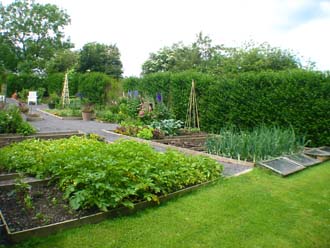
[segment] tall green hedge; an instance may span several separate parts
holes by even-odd
[[[99,104],[104,104],[119,97],[117,96],[122,94],[121,84],[120,80],[114,79],[103,73],[95,72],[90,73],[71,73],[68,75],[70,96],[74,96],[79,92],[90,101]],[[35,90],[41,87],[46,88],[46,96],[52,93],[56,93],[60,96],[62,92],[65,74],[63,73],[55,73],[42,77],[31,74],[25,74],[19,75],[13,74],[9,74],[6,79],[7,87],[7,95],[11,96],[15,91],[19,92],[23,89]]]
[[[46,88],[46,85],[45,78],[32,74],[23,74],[19,75],[15,74],[9,74],[6,81],[7,85],[7,96],[11,96],[15,91],[19,92],[23,89],[36,90],[39,88]]]
[[[202,121],[203,127],[208,130],[218,131],[220,127],[227,125],[232,125],[244,128],[252,128],[261,124],[282,126],[285,127],[291,126],[300,134],[305,134],[307,138],[312,140],[312,145],[320,145],[330,144],[330,107],[329,103],[330,99],[330,77],[324,74],[318,72],[298,70],[291,71],[250,73],[241,74],[234,78],[219,81],[211,86],[208,91],[208,97],[207,101],[201,101],[200,109],[204,110]]]
[[[54,73],[49,75],[46,79],[47,91],[50,94],[55,92],[59,95],[61,95],[63,88],[64,81],[65,77],[65,73],[59,72],[58,73]],[[83,74],[79,73],[69,73],[68,75],[69,89],[70,96],[74,96],[78,91],[78,86]]]
[[[304,134],[312,141],[311,145],[330,145],[330,75],[314,71],[298,70],[276,72],[266,71],[258,73],[252,72],[235,75],[225,75],[216,78],[210,75],[193,72],[169,73],[159,73],[147,75],[134,83],[128,84],[124,83],[125,87],[129,86],[153,96],[158,92],[163,93],[165,103],[170,107],[178,119],[184,120],[185,117],[192,78],[196,81],[197,98],[202,129],[211,132],[219,132],[221,128],[230,125],[245,129],[249,129],[263,124],[271,126],[293,127],[298,134]]]
[[[101,104],[105,104],[109,99],[108,95],[110,94],[109,90],[114,89],[118,90],[117,89],[118,80],[116,80],[112,78],[104,73],[96,72],[89,72],[91,73],[80,74],[78,90],[83,96],[85,98],[89,99],[89,101],[94,103]]]
[[[62,91],[64,80],[65,74],[60,72],[59,73],[55,73],[50,75],[46,78],[47,90],[47,91],[49,94],[54,93],[58,93],[56,94],[60,96]],[[69,92],[71,92],[70,89]],[[70,81],[70,83],[69,86],[71,83]]]

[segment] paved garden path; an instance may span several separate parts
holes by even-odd
[[[38,111],[41,115],[44,120],[30,122],[37,130],[39,132],[45,132],[68,131],[75,131],[79,130],[85,133],[95,133],[103,137],[108,141],[112,142],[120,138],[125,138],[125,136],[121,136],[111,133],[105,132],[104,129],[109,131],[114,130],[117,126],[117,124],[103,123],[95,121],[71,120],[63,120],[53,116],[44,113],[39,111],[44,109],[47,107],[43,105],[39,105],[37,106],[32,106],[32,111]],[[251,167],[243,165],[232,163],[227,163],[221,162],[224,166],[224,170],[223,174],[226,176],[234,176],[251,170]],[[166,146],[160,144],[158,145],[152,142],[152,146],[159,151],[164,151]]]

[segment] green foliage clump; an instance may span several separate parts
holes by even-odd
[[[153,128],[146,127],[142,128],[139,132],[138,130],[137,137],[140,138],[144,139],[149,140],[153,138],[153,130],[154,130]]]
[[[147,126],[143,126],[143,123],[138,119],[132,119],[130,120],[122,121],[120,124],[120,126],[116,128],[115,132],[121,134],[130,136],[135,137],[137,137],[137,134],[144,128],[148,128]]]
[[[15,185],[14,190],[10,193],[14,193],[16,195],[17,203],[22,205],[23,206],[28,210],[30,210],[34,208],[32,201],[31,189],[32,187],[28,183],[23,181],[23,175],[20,175],[20,177],[16,179],[15,180]]]
[[[159,120],[170,119],[174,116],[173,115],[171,112],[163,102],[158,102],[160,103],[156,103],[155,107],[151,114],[153,120]]]
[[[36,132],[35,128],[31,126],[28,122],[24,122],[24,120],[18,127],[16,131],[18,133],[26,136],[27,135],[34,134]]]
[[[101,104],[105,104],[107,100],[107,96],[106,89],[112,85],[118,83],[118,82],[107,75],[103,73],[97,72],[91,72],[89,73],[81,74],[79,78],[79,83],[78,90],[81,95],[89,101],[93,103]]]
[[[164,119],[166,120],[156,121],[152,122],[150,126],[153,128],[158,129],[164,132],[165,135],[173,136],[178,134],[180,128],[182,128],[183,124],[183,122],[179,120],[171,119]]]
[[[72,208],[79,209],[97,207],[101,210],[105,210],[119,206],[132,206],[135,202],[143,200],[158,202],[158,197],[184,188],[193,185],[221,177],[222,166],[217,162],[209,158],[200,156],[187,156],[175,151],[169,150],[164,153],[157,152],[149,145],[127,140],[120,140],[110,144],[82,137],[72,137],[68,139],[51,140],[27,140],[1,149],[0,156],[0,166],[7,170],[24,172],[41,177],[51,177],[64,192],[65,197],[69,199]]]
[[[11,106],[10,108],[0,109],[0,133],[17,133],[25,135],[29,135],[30,134],[35,133],[35,129],[28,123],[24,121],[21,115],[19,108],[15,106]]]
[[[286,154],[286,155],[300,152],[303,150],[305,143],[304,137],[297,137],[293,129],[284,129],[276,127],[271,127],[261,126],[249,131],[238,130],[234,128],[225,128],[221,130],[219,135],[215,135],[209,136],[206,142],[206,146],[209,153],[228,157],[238,159],[253,161],[253,162],[267,159]]]
[[[96,113],[96,118],[103,121],[108,122],[117,122],[118,118],[118,115],[114,113],[110,110],[98,110]]]
[[[54,92],[49,94],[48,102],[52,104],[59,105],[61,100],[61,97],[56,93]]]
[[[130,117],[134,119],[135,117],[136,119],[140,108],[140,100],[137,98],[128,98],[127,101],[126,105],[127,105],[126,109],[126,113],[124,112],[126,114]]]

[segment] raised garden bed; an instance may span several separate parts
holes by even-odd
[[[3,147],[10,144],[14,142],[19,142],[24,140],[33,138],[44,139],[54,139],[67,138],[73,136],[81,136],[84,134],[78,131],[68,131],[66,132],[54,132],[42,133],[38,133],[31,135],[26,136],[17,134],[0,134],[0,147]]]
[[[20,178],[20,175],[17,173],[12,173],[8,174],[0,174],[0,189],[3,191],[8,190],[12,190],[15,188],[15,184],[16,180]],[[34,177],[30,177],[28,176],[23,178],[20,180],[24,183],[27,183],[31,185],[35,185],[35,186],[47,184],[49,181],[49,179],[38,179]]]
[[[41,184],[33,185],[30,192],[32,198],[33,208],[28,208],[22,203],[17,201],[13,188],[0,189],[0,204],[2,207],[0,213],[0,231],[5,235],[1,236],[11,243],[17,243],[32,237],[43,237],[57,232],[63,230],[88,224],[97,223],[108,218],[113,218],[117,216],[129,215],[144,209],[158,204],[153,201],[145,201],[135,203],[133,208],[123,207],[116,208],[105,212],[101,212],[95,209],[76,211],[72,210],[69,206],[68,201],[63,200],[63,194],[55,185],[48,185],[48,180]],[[189,187],[167,195],[159,197],[159,204],[164,202],[192,191],[196,189],[214,182],[216,180]]]
[[[34,236],[44,236],[62,229],[87,223],[94,223],[108,217],[133,213],[142,208],[158,204],[173,197],[190,191],[213,180],[220,179],[223,167],[216,162],[204,157],[187,156],[172,150],[164,153],[157,153],[151,146],[132,141],[120,140],[111,144],[100,142],[95,136],[85,137],[72,137],[68,139],[52,140],[28,140],[1,149],[0,157],[0,167],[3,171],[19,171],[42,177],[52,177],[52,184],[36,184],[28,187],[30,181],[21,178],[13,181],[1,189],[0,205],[9,204],[8,211],[15,215],[18,210],[22,214],[29,215],[24,223],[31,222],[27,230],[18,228],[26,225],[20,225],[20,219],[16,227],[13,223],[13,218],[2,208],[3,214],[2,218],[5,225],[6,235],[11,242],[17,242]],[[50,210],[63,200],[67,199],[62,202],[71,207],[60,207],[60,216],[65,216],[63,208],[74,214],[57,224],[57,217],[53,217],[52,213],[58,210]],[[19,205],[17,209],[10,206],[15,204]],[[35,226],[38,222],[40,226]]]
[[[81,120],[83,119],[80,112],[80,115],[70,116],[62,116],[55,113],[57,112],[53,113],[54,111],[53,109],[49,111],[45,111],[45,110],[38,109],[39,112],[46,114],[50,116],[52,116],[62,120]]]
[[[144,143],[148,143],[152,145],[156,150],[165,151],[170,148],[172,148],[186,154],[196,155],[200,155],[209,157],[221,163],[234,164],[242,165],[244,166],[251,167],[251,168],[255,166],[255,163],[253,162],[246,161],[234,159],[208,153],[207,153],[203,151],[194,150],[190,148],[187,148],[166,144],[166,140],[164,143],[158,142],[161,140],[153,140],[151,141],[138,138],[117,133],[109,130],[101,130],[107,133],[121,137],[127,139],[133,140]],[[172,137],[176,137],[178,136],[174,136]]]
[[[194,133],[185,133],[181,135],[175,136],[167,136],[162,139],[156,139],[152,141],[157,142],[163,144],[171,145],[175,146],[189,149],[197,151],[204,151],[206,150],[205,143],[208,136],[208,133],[198,132],[197,133],[193,132]]]

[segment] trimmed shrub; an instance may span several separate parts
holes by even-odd
[[[114,79],[103,73],[97,72],[90,72],[92,73],[81,74],[79,81],[78,91],[82,94],[83,97],[86,98],[91,102],[99,104],[105,104],[107,101],[107,89],[111,88],[111,85],[116,83]]]

